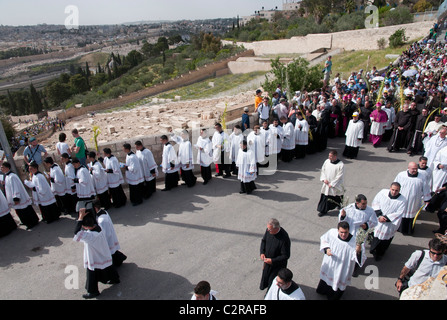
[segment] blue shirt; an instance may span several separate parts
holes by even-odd
[[[241,126],[242,132],[249,128],[250,128],[250,126],[249,115],[245,113],[242,116],[242,124]],[[246,123],[246,127],[245,125]]]
[[[29,146],[26,147],[23,154],[25,156],[27,156],[29,162],[35,161],[37,164],[41,164],[42,162],[42,153],[46,153],[46,149],[41,145],[36,145],[36,147],[33,147],[29,145]]]

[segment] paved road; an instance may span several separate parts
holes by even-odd
[[[259,244],[269,218],[277,217],[292,239],[292,249],[289,267],[294,273],[294,278],[302,287],[307,298],[313,300],[325,299],[315,293],[322,257],[319,247],[320,235],[336,225],[338,213],[334,211],[323,217],[317,217],[316,207],[320,194],[319,169],[329,153],[324,152],[288,163],[280,163],[275,175],[258,177],[257,183],[258,189],[251,195],[239,195],[239,181],[234,178],[227,179],[215,178],[205,187],[200,182],[193,188],[181,187],[169,192],[158,192],[142,205],[110,210],[122,248],[128,259],[119,269],[122,282],[114,286],[100,285],[101,294],[98,299],[108,300],[147,299],[168,300],[189,299],[195,284],[201,280],[208,280],[220,299],[253,300],[262,299],[265,292],[259,290],[262,263],[259,259]],[[0,241],[0,284],[0,299],[52,299],[79,300],[84,292],[85,274],[82,261],[83,245],[72,241],[75,217],[65,216],[59,221],[48,225],[42,223],[29,232],[21,228]],[[415,249],[425,248],[438,222],[434,214],[424,213],[418,222],[414,236],[408,237],[397,234],[387,254],[381,262],[375,262],[369,253],[365,268],[358,278],[354,278],[342,299],[373,299],[390,300],[397,299],[394,283],[404,263]],[[380,189],[388,187],[398,172],[405,170],[410,159],[405,153],[388,153],[384,146],[374,149],[369,143],[361,147],[358,160],[343,159],[346,165],[346,195],[351,203],[357,193],[364,193],[370,201]],[[66,280],[73,272],[67,273],[74,266],[79,272],[79,289],[66,289]],[[329,140],[329,146],[343,152],[344,139]],[[371,281],[371,271],[379,277],[377,282]]]

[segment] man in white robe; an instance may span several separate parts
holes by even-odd
[[[293,159],[296,145],[295,140],[295,130],[294,126],[292,122],[288,121],[288,118],[284,116],[283,115],[280,119],[281,122],[283,127],[283,135],[281,153],[281,160],[285,162],[289,162]]]
[[[178,158],[174,148],[170,143],[168,138],[166,135],[162,135],[160,139],[163,146],[162,161],[161,168],[162,166],[162,171],[165,175],[165,188],[161,191],[168,191],[178,186],[178,183],[180,179],[179,174],[179,170],[180,168]]]
[[[349,222],[343,221],[338,223],[337,228],[331,229],[321,236],[320,241],[320,251],[325,253],[320,271],[320,281],[316,290],[317,293],[327,296],[328,300],[336,300],[340,299],[347,287],[350,285],[355,264],[362,266],[366,259],[364,245],[358,245],[354,236],[349,232]]]
[[[265,136],[261,133],[259,125],[255,125],[253,129],[247,136],[247,145],[249,149],[253,152],[257,166],[259,166],[259,164],[264,162],[265,152]],[[240,144],[239,147],[240,149]]]
[[[17,229],[17,225],[15,221],[10,212],[10,207],[7,201],[3,192],[0,192],[0,238],[5,236],[9,234],[13,231]]]
[[[438,151],[442,149],[443,147],[447,146],[447,128],[443,127],[439,130],[438,134],[434,135],[429,141],[425,143],[425,149],[424,156],[428,158],[427,164],[429,168],[433,170],[433,162]]]
[[[83,258],[86,271],[86,286],[87,293],[83,295],[83,299],[89,299],[97,297],[100,293],[98,287],[98,282],[101,282],[105,284],[115,284],[120,283],[120,278],[114,266],[108,243],[107,242],[105,234],[97,224],[92,213],[86,210],[80,210],[74,233],[75,234],[73,240],[76,242],[84,242],[84,247]]]
[[[298,159],[304,158],[306,154],[306,146],[308,145],[309,137],[309,125],[307,121],[304,117],[301,110],[297,110],[296,113],[297,119],[296,119],[294,131],[295,131],[295,158]]]
[[[143,203],[143,188],[144,180],[143,171],[139,159],[131,149],[131,145],[128,143],[123,144],[123,152],[126,153],[125,168],[126,179],[129,186],[129,198],[132,206],[136,206]]]
[[[432,191],[437,192],[447,181],[447,146],[438,151],[438,152],[435,157],[433,164],[433,176],[432,174],[433,180]]]
[[[50,187],[56,199],[56,203],[59,208],[59,210],[65,214],[69,214],[69,208],[65,202],[66,184],[65,177],[63,173],[61,168],[53,161],[52,157],[48,157],[43,160],[44,166],[49,172]]]
[[[158,176],[158,171],[157,164],[155,161],[152,151],[146,148],[140,140],[135,141],[136,155],[140,162],[143,172],[144,179],[143,192],[143,198],[148,199],[152,194],[156,192],[156,179]]]
[[[427,205],[431,198],[430,190],[418,171],[418,165],[414,162],[410,162],[408,165],[408,170],[398,173],[394,181],[399,183],[401,186],[401,193],[407,200],[407,204],[406,209],[403,215],[401,225],[399,229],[400,232],[405,235],[410,235],[414,232],[413,223],[414,218],[422,206],[422,199]]]
[[[218,172],[215,176],[222,176],[225,178],[231,177],[231,162],[229,157],[230,147],[230,143],[228,134],[224,131],[220,123],[216,123],[214,127],[215,131],[212,137],[213,155],[213,161],[217,166]]]
[[[433,180],[433,173],[432,169],[429,168],[427,164],[428,160],[425,156],[421,156],[420,158],[419,156],[418,169],[418,173],[420,173],[422,179],[426,182],[428,187],[431,191],[432,188]]]
[[[373,200],[371,205],[378,217],[378,223],[374,230],[374,237],[371,243],[370,252],[374,257],[376,261],[382,260],[381,259],[389,247],[401,223],[402,217],[405,210],[407,201],[403,195],[400,192],[401,187],[399,183],[393,182],[389,189],[383,189],[377,193]]]
[[[435,117],[433,121],[428,122],[427,126],[425,127],[424,134],[425,138],[424,139],[424,143],[429,141],[431,137],[435,136],[439,131],[445,124],[441,120],[442,118],[440,114],[435,114]]]
[[[95,201],[93,204],[93,208],[95,212],[96,220],[98,224],[105,233],[106,238],[110,251],[112,257],[113,265],[117,267],[121,266],[123,262],[127,259],[127,256],[123,254],[120,250],[121,249],[119,241],[111,218],[107,211],[102,207],[100,201]]]
[[[69,213],[75,213],[75,207],[77,199],[76,191],[71,188],[74,184],[73,180],[75,177],[75,170],[71,162],[71,156],[67,153],[63,153],[61,156],[61,163],[64,168],[64,174],[66,183],[65,194],[65,202],[67,203],[67,207],[69,207]]]
[[[194,167],[192,145],[189,139],[189,134],[187,130],[183,130],[180,136],[171,133],[171,140],[176,142],[179,146],[178,151],[178,158],[180,169],[180,175],[186,186],[191,187],[195,185],[197,179],[193,172]]]
[[[87,163],[88,169],[91,175],[94,188],[96,194],[103,207],[106,209],[108,209],[112,206],[110,198],[109,190],[108,185],[107,174],[99,161],[96,160],[96,154],[94,151],[90,151],[87,156]]]
[[[282,147],[282,141],[284,133],[283,128],[283,127],[279,125],[279,120],[275,118],[274,120],[273,118],[273,123],[269,125],[270,130],[269,149],[269,155],[271,156],[275,156],[279,158],[280,158],[280,155]]]
[[[262,125],[260,129],[262,135],[263,133],[264,137],[265,146],[264,151],[265,149],[264,156],[264,162],[259,166],[264,167],[268,167],[269,165],[270,147],[270,143],[272,143],[271,139],[271,135],[272,131],[271,131],[267,120],[266,120],[262,122]]]
[[[360,147],[362,143],[364,131],[364,122],[359,120],[359,113],[354,111],[353,115],[353,119],[350,120],[345,134],[346,136],[345,145],[345,149],[342,155],[350,159],[354,159],[357,158],[358,152]]]
[[[206,185],[212,178],[212,174],[211,165],[213,161],[212,155],[213,155],[212,145],[211,141],[208,136],[208,133],[206,129],[201,129],[200,135],[197,140],[195,147],[198,151],[197,152],[197,160],[200,165],[201,171],[201,176],[203,180],[203,184]]]
[[[242,131],[240,125],[235,125],[232,132],[229,137],[229,141],[230,147],[229,156],[231,163],[231,172],[234,176],[238,174],[238,170],[236,165],[236,161],[238,156],[238,154],[240,151],[240,145],[241,141],[245,138],[244,134],[242,134]]]
[[[303,291],[295,281],[293,281],[293,272],[286,268],[283,268],[279,270],[277,275],[273,282],[270,286],[263,300],[306,300]]]
[[[73,180],[75,184],[76,191],[78,200],[76,204],[76,213],[82,208],[92,208],[91,204],[95,197],[96,193],[94,187],[92,178],[89,171],[85,166],[81,164],[80,160],[76,158],[72,158],[72,163],[75,169],[75,177]]]
[[[320,217],[328,213],[328,211],[341,206],[343,200],[344,190],[344,165],[342,161],[338,158],[336,150],[330,150],[328,158],[323,164],[320,175],[320,179],[323,183],[321,190],[321,196],[317,208]]]
[[[344,221],[348,222],[350,226],[349,230],[353,236],[357,236],[358,231],[360,228],[365,231],[376,226],[378,222],[377,217],[373,208],[367,205],[367,198],[362,194],[356,195],[355,203],[350,204],[340,210],[339,221]]]
[[[124,180],[119,163],[118,159],[113,155],[110,148],[103,148],[104,159],[98,159],[103,161],[104,169],[107,174],[108,186],[114,208],[119,208],[125,205],[127,201],[127,197],[122,187]]]
[[[20,179],[16,174],[11,171],[11,166],[9,162],[3,162],[1,166],[1,170],[4,175],[4,188],[7,202],[10,207],[14,209],[22,224],[25,225],[27,230],[29,230],[33,227],[38,224],[39,218],[34,209],[32,205],[32,201],[29,195]]]
[[[241,150],[238,155],[236,162],[236,166],[238,167],[238,180],[240,180],[240,193],[250,194],[257,188],[254,182],[257,176],[257,168],[255,158],[253,151],[248,149],[246,140],[243,140],[240,145]]]
[[[31,175],[31,180],[25,180],[25,185],[32,189],[32,193],[33,199],[35,204],[39,206],[41,212],[42,218],[46,223],[50,223],[59,219],[61,213],[59,209],[56,204],[56,199],[51,189],[46,177],[39,170],[39,165],[35,162],[31,162],[29,166],[29,171]]]

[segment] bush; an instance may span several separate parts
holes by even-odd
[[[396,32],[389,37],[389,46],[392,48],[400,47],[401,46],[405,44],[405,43],[408,39],[405,35],[405,30],[403,29],[398,29]]]
[[[384,38],[379,38],[381,39],[377,40],[377,44],[379,49],[382,50],[386,48],[386,39]]]
[[[380,23],[386,26],[387,26],[412,23],[414,18],[413,14],[411,13],[409,8],[407,7],[402,6],[394,9],[395,10],[390,10],[384,13],[382,17],[380,17]]]

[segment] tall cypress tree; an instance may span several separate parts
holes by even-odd
[[[30,112],[33,113],[37,114],[42,111],[43,107],[43,105],[39,95],[32,83],[30,85],[29,97],[30,95]]]

